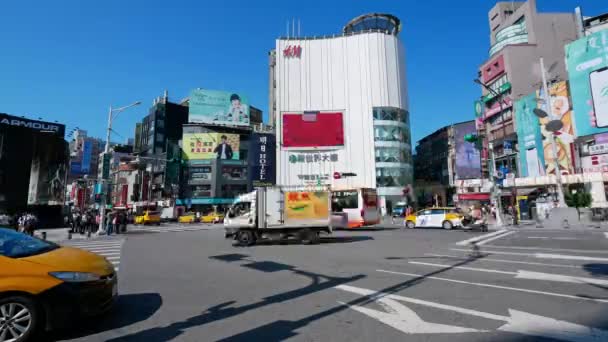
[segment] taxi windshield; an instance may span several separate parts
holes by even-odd
[[[59,246],[55,244],[21,233],[15,231],[10,229],[0,228],[0,255],[12,258],[18,258],[41,254],[59,248]]]

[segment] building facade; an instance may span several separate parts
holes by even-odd
[[[33,120],[21,117],[0,113],[0,212],[15,214],[27,211],[34,213],[38,216],[41,227],[58,226],[62,225],[62,211],[65,198],[66,182],[69,159],[68,145],[64,138],[65,128],[63,124]]]
[[[517,152],[520,148],[517,144],[516,123],[514,117],[513,105],[515,100],[538,89],[541,79],[540,58],[544,57],[545,66],[550,80],[567,80],[567,75],[564,60],[564,43],[575,40],[577,36],[577,20],[574,13],[537,13],[535,0],[524,2],[499,2],[489,11],[490,42],[489,57],[479,68],[479,81],[482,85],[482,99],[476,104],[480,134],[485,137],[482,166],[483,165],[484,176],[488,176],[487,162],[489,158],[488,143],[492,142],[496,163],[496,169],[503,168],[516,175],[518,174]]]
[[[404,46],[398,36],[401,28],[399,18],[383,14],[367,14],[354,19],[345,26],[341,34],[323,37],[284,37],[276,40],[276,48],[270,55],[270,117],[274,119],[277,135],[277,182],[282,185],[308,185],[327,184],[335,188],[376,188],[383,208],[402,199],[404,187],[412,184],[412,161]],[[341,177],[344,172],[352,176]]]
[[[86,130],[76,129],[72,134],[73,140],[69,142],[70,154],[70,165],[68,181],[70,183],[75,180],[85,176],[92,179],[97,178],[99,164],[100,158],[99,159],[100,153],[105,149],[105,142],[99,138],[89,137]]]
[[[443,206],[452,205],[473,199],[478,200],[489,200],[489,193],[479,193],[478,189],[467,191],[463,185],[474,180],[480,181],[481,173],[481,163],[479,146],[475,143],[467,141],[467,137],[476,133],[475,121],[471,120],[443,127],[418,141],[415,149],[414,162],[414,177],[416,184],[415,193],[419,206],[438,205]]]

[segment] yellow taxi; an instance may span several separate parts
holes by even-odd
[[[147,211],[142,215],[136,216],[135,219],[134,223],[136,224],[145,225],[153,224],[160,225],[161,221],[160,213],[152,211]]]
[[[223,222],[224,218],[224,215],[220,213],[216,212],[211,212],[201,217],[200,222],[205,223],[219,223]]]
[[[178,222],[181,223],[193,223],[197,222],[197,218],[195,213],[186,213],[178,217]]]
[[[65,327],[79,317],[95,316],[110,310],[117,295],[117,276],[112,264],[102,256],[72,247],[63,247],[13,230],[0,227],[0,341],[37,341],[44,331]]]
[[[462,227],[462,222],[463,216],[459,208],[447,207],[434,207],[430,208],[427,208],[405,217],[405,224],[407,228],[430,227],[440,227],[448,230],[457,227]]]

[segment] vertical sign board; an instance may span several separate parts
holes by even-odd
[[[454,125],[454,136],[456,148],[456,158],[455,163],[456,179],[470,179],[479,178],[481,175],[481,163],[480,152],[476,147],[474,143],[469,143],[464,140],[464,136],[468,134],[475,134],[477,133],[475,121],[461,123],[463,124]]]
[[[90,172],[91,159],[92,153],[92,141],[88,140],[85,140],[83,146],[82,158],[81,165],[81,173],[86,174]]]
[[[276,152],[276,140],[275,135],[271,134],[253,133],[251,136],[248,157],[248,185],[249,189],[253,189],[253,187],[274,185],[276,180],[275,166]]]
[[[519,155],[520,163],[519,173],[521,177],[537,177],[545,174],[544,161],[543,142],[541,133],[539,120],[533,111],[537,106],[536,94],[532,93],[519,99],[514,105],[515,111],[515,117],[517,124],[517,130],[518,144],[520,151]]]

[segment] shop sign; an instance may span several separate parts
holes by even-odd
[[[600,143],[602,144],[597,144],[589,146],[589,154],[591,155],[604,154],[608,153],[608,143]]]
[[[248,165],[249,169],[248,174],[248,186],[251,188],[255,186],[265,186],[275,184],[276,180],[275,168],[276,150],[276,139],[274,135],[270,134],[256,133],[252,135],[249,148],[250,152],[248,155]]]
[[[296,176],[301,180],[307,181],[311,181],[328,180],[329,178],[329,174],[304,174],[302,175],[301,175]]]
[[[478,118],[482,116],[483,114],[483,108],[484,106],[482,102],[478,100],[476,101],[474,101],[474,107],[475,117]]]
[[[502,110],[504,110],[511,107],[512,105],[512,100],[508,97],[503,100],[505,101],[496,102],[491,108],[487,109],[484,116],[486,119],[492,116],[501,112],[501,102],[502,104]]]
[[[284,49],[283,50],[283,56],[286,57],[295,57],[299,58],[301,57],[302,47],[299,45],[289,45]]]
[[[509,82],[507,82],[500,86],[496,92],[496,93],[501,94],[511,89],[511,83]],[[483,102],[487,102],[495,98],[495,94],[491,92],[490,92],[483,97]]]
[[[294,164],[299,163],[325,162],[338,162],[338,153],[305,153],[303,154],[293,154],[289,155],[289,162]]]

